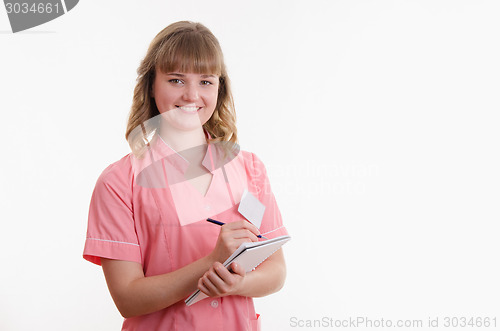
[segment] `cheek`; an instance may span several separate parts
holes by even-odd
[[[160,90],[156,90],[154,95],[156,95],[154,99],[159,110],[162,111],[169,110],[167,109],[160,109],[163,108],[172,108],[172,106],[175,102],[176,98],[175,94],[170,91]]]
[[[216,91],[211,93],[210,96],[210,101],[211,105],[215,106],[217,103],[218,96],[218,92],[216,89]]]

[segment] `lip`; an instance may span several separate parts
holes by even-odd
[[[195,114],[203,107],[199,107],[192,105],[188,105],[184,106],[175,106],[184,113],[191,114]]]

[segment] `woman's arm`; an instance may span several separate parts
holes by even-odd
[[[172,272],[160,275],[145,277],[142,265],[136,262],[124,261],[101,258],[101,262],[109,290],[114,301],[122,316],[126,318],[151,313],[167,307],[183,299],[196,290],[198,281],[203,275],[214,263],[225,261],[243,242],[258,241],[257,235],[260,234],[257,228],[252,224],[246,221],[239,221],[226,224],[222,227],[214,250],[205,257]]]
[[[198,279],[213,263],[209,255],[182,268],[166,274],[148,277],[144,276],[142,265],[136,262],[114,260],[101,258],[101,263],[109,290],[114,301],[122,316],[126,318],[151,313],[167,307],[186,297],[195,290]]]
[[[253,271],[245,275],[241,287],[237,292],[237,295],[253,297],[262,297],[277,292],[283,287],[286,276],[286,268],[284,256],[282,248],[273,254],[261,264]]]

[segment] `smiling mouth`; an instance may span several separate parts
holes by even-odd
[[[190,113],[195,113],[201,109],[203,107],[189,106],[175,106],[179,109],[185,112]]]

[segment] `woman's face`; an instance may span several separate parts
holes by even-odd
[[[164,73],[158,70],[153,84],[153,95],[158,109],[163,118],[171,126],[178,130],[187,131],[198,129],[209,120],[216,108],[219,84],[219,77],[215,75],[175,72]]]

